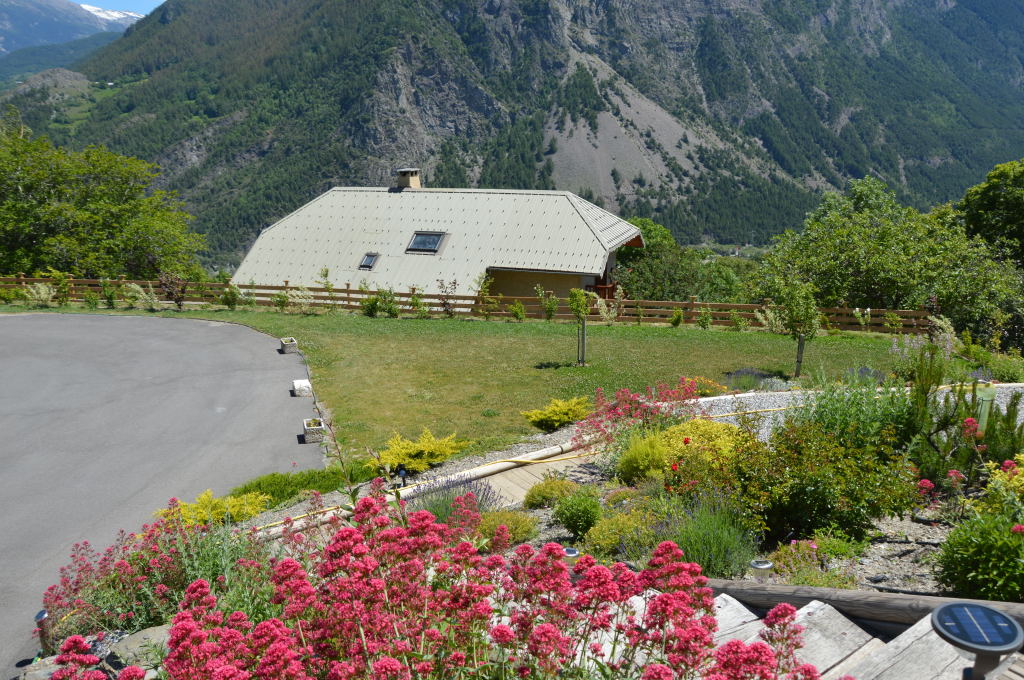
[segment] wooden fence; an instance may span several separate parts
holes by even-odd
[[[744,323],[755,328],[762,326],[755,312],[771,309],[771,305],[704,302],[692,297],[687,301],[624,300],[616,320],[620,323],[666,324],[678,313],[682,323],[693,324],[704,321],[716,326],[733,326]],[[512,317],[507,307],[517,300],[523,303],[528,318],[544,318],[545,314],[541,299],[534,297],[477,296],[428,294],[411,291],[393,293],[403,315],[412,313],[413,297],[417,296],[421,304],[431,316],[480,316],[505,319]],[[921,334],[928,331],[928,312],[921,310],[896,310],[874,309],[859,318],[853,308],[819,308],[830,328],[842,330],[866,330],[880,332]],[[349,285],[331,290],[319,287],[299,288],[284,281],[283,285],[238,285],[239,290],[258,306],[271,306],[284,295],[307,290],[314,306],[330,306],[347,310],[359,310],[363,301],[379,292],[354,289]],[[189,283],[185,302],[218,304],[226,285],[213,282]],[[101,297],[103,282],[93,279],[71,279],[70,284],[70,300],[79,301],[89,292]],[[0,278],[0,290],[23,288],[35,283],[54,283],[51,279],[20,276]],[[133,282],[145,288],[151,287],[156,295],[163,297],[158,282],[122,279],[107,281],[108,286],[122,287]],[[561,298],[554,319],[569,320],[574,318],[567,305],[567,299]],[[588,320],[597,323],[604,321],[595,308]],[[123,289],[117,296],[123,300]]]

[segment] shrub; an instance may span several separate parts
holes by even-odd
[[[424,302],[421,295],[415,291],[410,297],[408,305],[410,310],[415,318],[420,319],[425,319],[430,318],[430,309]]]
[[[526,311],[524,303],[518,299],[505,306],[510,316],[517,322],[524,322],[526,318]]]
[[[701,307],[696,315],[695,324],[703,330],[709,330],[713,323],[713,318],[712,311],[706,307]]]
[[[675,309],[669,321],[670,325],[674,328],[678,328],[682,324],[684,320],[684,313],[679,309]]]
[[[49,278],[54,290],[54,301],[58,307],[66,306],[69,302],[71,295],[71,282],[72,278],[71,274],[49,267],[44,275]]]
[[[116,308],[117,300],[120,294],[121,284],[117,282],[106,279],[100,279],[101,292],[101,296],[107,308],[112,309]]]
[[[378,469],[388,466],[393,469],[403,464],[409,472],[422,472],[434,465],[440,464],[468,446],[471,442],[464,440],[457,440],[455,433],[439,439],[428,429],[424,428],[418,440],[414,441],[404,438],[397,433],[386,442],[386,448],[377,454],[375,460],[369,464]]]
[[[942,587],[961,597],[1011,601],[1024,601],[1024,529],[1023,518],[1015,518],[1007,514],[990,514],[984,513],[970,517],[951,531],[938,553],[935,572],[936,579]]]
[[[383,314],[390,318],[398,318],[400,311],[399,305],[397,299],[393,290],[389,288],[384,290],[379,291],[377,295],[377,314]]]
[[[586,396],[565,400],[553,398],[545,408],[520,412],[532,425],[546,432],[553,432],[566,425],[577,422],[587,417],[592,411],[590,401]]]
[[[481,536],[487,538],[494,536],[499,526],[505,526],[509,533],[509,539],[514,546],[523,543],[536,535],[537,519],[525,512],[508,510],[481,511],[481,519],[478,529]]]
[[[729,458],[740,443],[750,438],[749,434],[736,426],[726,423],[703,418],[696,418],[671,427],[661,433],[660,439],[669,452],[675,456],[688,455],[695,451],[701,451],[708,455]]]
[[[38,282],[28,285],[25,289],[25,296],[31,306],[43,308],[48,307],[51,303],[55,294],[54,287],[46,283]]]
[[[614,446],[618,437],[638,427],[661,429],[693,415],[697,391],[696,383],[689,378],[681,377],[676,388],[661,383],[655,387],[648,386],[643,393],[635,393],[625,387],[616,392],[614,400],[607,400],[601,387],[596,390],[595,405],[591,414],[577,425],[574,441],[578,443],[598,440],[607,446]]]
[[[255,478],[231,490],[229,495],[235,497],[255,493],[263,494],[269,497],[269,504],[273,507],[288,501],[293,501],[304,492],[313,491],[324,493],[335,491],[347,484],[366,481],[370,478],[364,465],[355,464],[346,466],[333,465],[323,469],[304,470],[285,473],[272,473]]]
[[[552,476],[548,476],[542,481],[534,485],[527,491],[524,501],[524,507],[528,509],[551,508],[561,499],[574,493],[579,487],[577,483],[570,480]]]
[[[158,284],[163,293],[164,299],[168,300],[174,303],[179,310],[183,309],[184,302],[187,295],[188,282],[179,274],[167,271],[161,271],[158,276]]]
[[[7,304],[11,304],[15,301],[25,299],[25,291],[20,287],[12,287],[10,288],[0,288],[0,303]]]
[[[272,304],[278,312],[285,312],[289,303],[289,297],[286,291],[278,291],[273,294],[270,299]]]
[[[581,487],[570,495],[562,498],[556,503],[553,516],[556,521],[570,532],[574,539],[581,540],[601,516],[601,505],[596,491],[591,487]]]
[[[82,296],[83,305],[88,309],[97,309],[99,306],[100,297],[97,293],[91,290],[86,290]],[[2,298],[2,291],[0,291],[0,298]]]
[[[658,434],[646,433],[642,431],[631,432],[628,442],[617,463],[616,474],[619,480],[628,485],[634,485],[655,473],[660,473],[665,468],[670,451]]]
[[[244,299],[241,291],[236,285],[229,285],[224,288],[219,298],[219,302],[230,310],[235,310],[239,304],[243,302]]]
[[[504,504],[503,499],[488,482],[481,480],[466,481],[450,477],[443,477],[425,483],[416,487],[417,495],[408,502],[407,507],[408,512],[423,510],[430,512],[438,522],[447,524],[455,509],[453,505],[456,499],[470,493],[474,496],[478,510],[484,512],[499,510]]]
[[[538,283],[535,287],[535,292],[544,314],[544,318],[548,321],[552,321],[557,313],[559,305],[559,300],[553,293],[549,293],[543,289],[543,287]]]
[[[157,296],[150,285],[145,288],[138,284],[132,283],[127,283],[123,289],[123,297],[127,304],[128,308],[133,308],[137,305],[149,311],[157,311],[159,304]]]
[[[708,378],[701,376],[695,376],[692,380],[698,397],[705,397],[722,395],[728,392],[729,388]]]
[[[159,510],[156,514],[160,517],[176,517],[186,525],[199,525],[212,526],[242,522],[258,515],[267,509],[270,499],[269,495],[257,492],[234,495],[217,498],[213,496],[212,490],[208,489],[197,497],[194,503],[179,503],[170,508]]]
[[[807,537],[822,529],[837,525],[854,538],[862,537],[876,519],[909,510],[916,500],[916,478],[908,461],[902,456],[883,452],[880,448],[864,449],[843,446],[817,425],[788,422],[772,435],[770,447],[747,447],[742,456],[733,457],[732,469],[742,507],[749,508],[758,516],[767,530],[767,540]]]
[[[305,287],[287,289],[287,308],[296,311],[301,314],[306,315],[315,313],[313,294]]]
[[[650,511],[642,508],[635,508],[625,512],[617,512],[601,517],[586,533],[584,545],[586,550],[603,557],[626,556],[628,551],[630,557],[639,554],[646,555],[657,542],[653,528],[656,518]]]

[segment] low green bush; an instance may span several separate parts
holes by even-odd
[[[628,485],[634,485],[646,478],[660,474],[666,466],[669,453],[669,449],[659,434],[652,434],[641,431],[635,431],[630,434],[628,442],[617,462],[616,475],[620,481]]]
[[[26,298],[24,291],[21,287],[14,287],[10,288],[0,288],[0,303],[7,304],[11,304],[16,301],[23,300]]]
[[[536,533],[537,520],[528,513],[510,510],[494,510],[481,513],[481,521],[478,529],[481,536],[488,538],[493,537],[498,527],[502,525],[506,526],[510,533],[512,545],[519,545],[532,538]]]
[[[402,464],[409,472],[421,472],[447,460],[468,446],[472,442],[456,439],[456,433],[438,439],[429,429],[424,428],[419,438],[414,441],[403,437],[397,433],[386,442],[386,448],[378,453],[376,459],[368,464],[378,470],[389,467],[393,470]]]
[[[526,318],[526,309],[524,303],[518,299],[505,306],[510,316],[517,322],[524,322]]]
[[[268,508],[270,496],[264,493],[253,492],[214,498],[212,490],[208,489],[197,497],[193,503],[181,502],[168,508],[157,511],[156,516],[168,518],[175,518],[187,525],[215,526],[246,521],[258,515]]]
[[[598,556],[611,558],[620,555],[625,555],[628,545],[637,549],[630,552],[642,553],[649,553],[656,540],[653,528],[656,518],[650,511],[638,508],[623,512],[618,512],[601,517],[586,533],[584,545],[585,550]]]
[[[336,465],[321,469],[306,470],[284,473],[272,473],[255,478],[231,490],[229,496],[238,497],[253,493],[264,494],[270,498],[269,503],[271,507],[294,500],[306,491],[315,491],[325,493],[337,490],[349,483],[365,482],[370,476],[362,465],[352,465],[345,467]]]
[[[556,521],[570,532],[575,540],[581,540],[600,518],[601,514],[601,507],[597,492],[593,487],[581,487],[572,494],[561,499],[556,503],[553,516]]]
[[[745,573],[751,560],[756,556],[758,541],[742,514],[728,499],[710,494],[687,499],[676,497],[669,499],[655,510],[663,519],[654,526],[656,544],[666,540],[675,542],[684,552],[686,559],[701,565],[703,575],[713,578],[734,579]]]
[[[815,587],[838,588],[853,588],[857,584],[854,576],[848,571],[843,569],[829,568],[827,555],[822,547],[815,540],[793,540],[788,544],[782,545],[767,557],[773,564],[775,573],[788,584]]]
[[[659,437],[673,456],[688,455],[695,450],[701,450],[710,455],[716,455],[724,457],[731,457],[740,442],[750,438],[749,434],[734,425],[704,418],[696,418],[668,428]]]
[[[546,477],[544,480],[534,485],[527,491],[524,501],[524,507],[528,509],[551,508],[561,499],[572,494],[579,488],[578,484],[570,480],[556,477]]]
[[[915,436],[915,429],[911,399],[902,385],[886,384],[879,388],[873,380],[858,380],[847,384],[827,384],[810,396],[804,408],[796,409],[791,417],[794,422],[815,423],[830,433],[843,445],[858,448],[885,446],[904,446]]]
[[[566,425],[577,422],[587,417],[591,411],[590,400],[584,396],[567,400],[557,399],[552,399],[550,403],[542,409],[524,411],[520,412],[534,426],[546,432],[553,432]]]
[[[956,596],[1018,602],[1024,600],[1024,527],[1019,519],[1005,514],[977,514],[967,519],[951,531],[938,554],[935,567],[936,580],[945,589]]]

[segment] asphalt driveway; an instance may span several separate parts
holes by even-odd
[[[37,644],[29,637],[44,588],[56,581],[58,568],[66,563],[71,544],[87,539],[100,549],[111,543],[119,529],[136,530],[173,496],[190,500],[209,487],[218,495],[253,477],[273,471],[319,466],[320,447],[300,444],[301,420],[312,416],[312,399],[290,397],[291,381],[307,375],[298,355],[277,353],[278,340],[240,326],[200,320],[96,315],[33,314],[0,316],[0,526],[0,678],[17,675],[16,663],[34,654]]]

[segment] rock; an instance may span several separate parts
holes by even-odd
[[[56,663],[56,656],[52,656],[41,659],[27,666],[20,676],[20,680],[48,680],[51,676],[59,667]]]
[[[109,653],[104,663],[116,672],[127,666],[134,665],[144,669],[151,669],[157,666],[160,660],[159,649],[166,651],[170,625],[163,625],[142,630],[128,636],[112,645]]]

